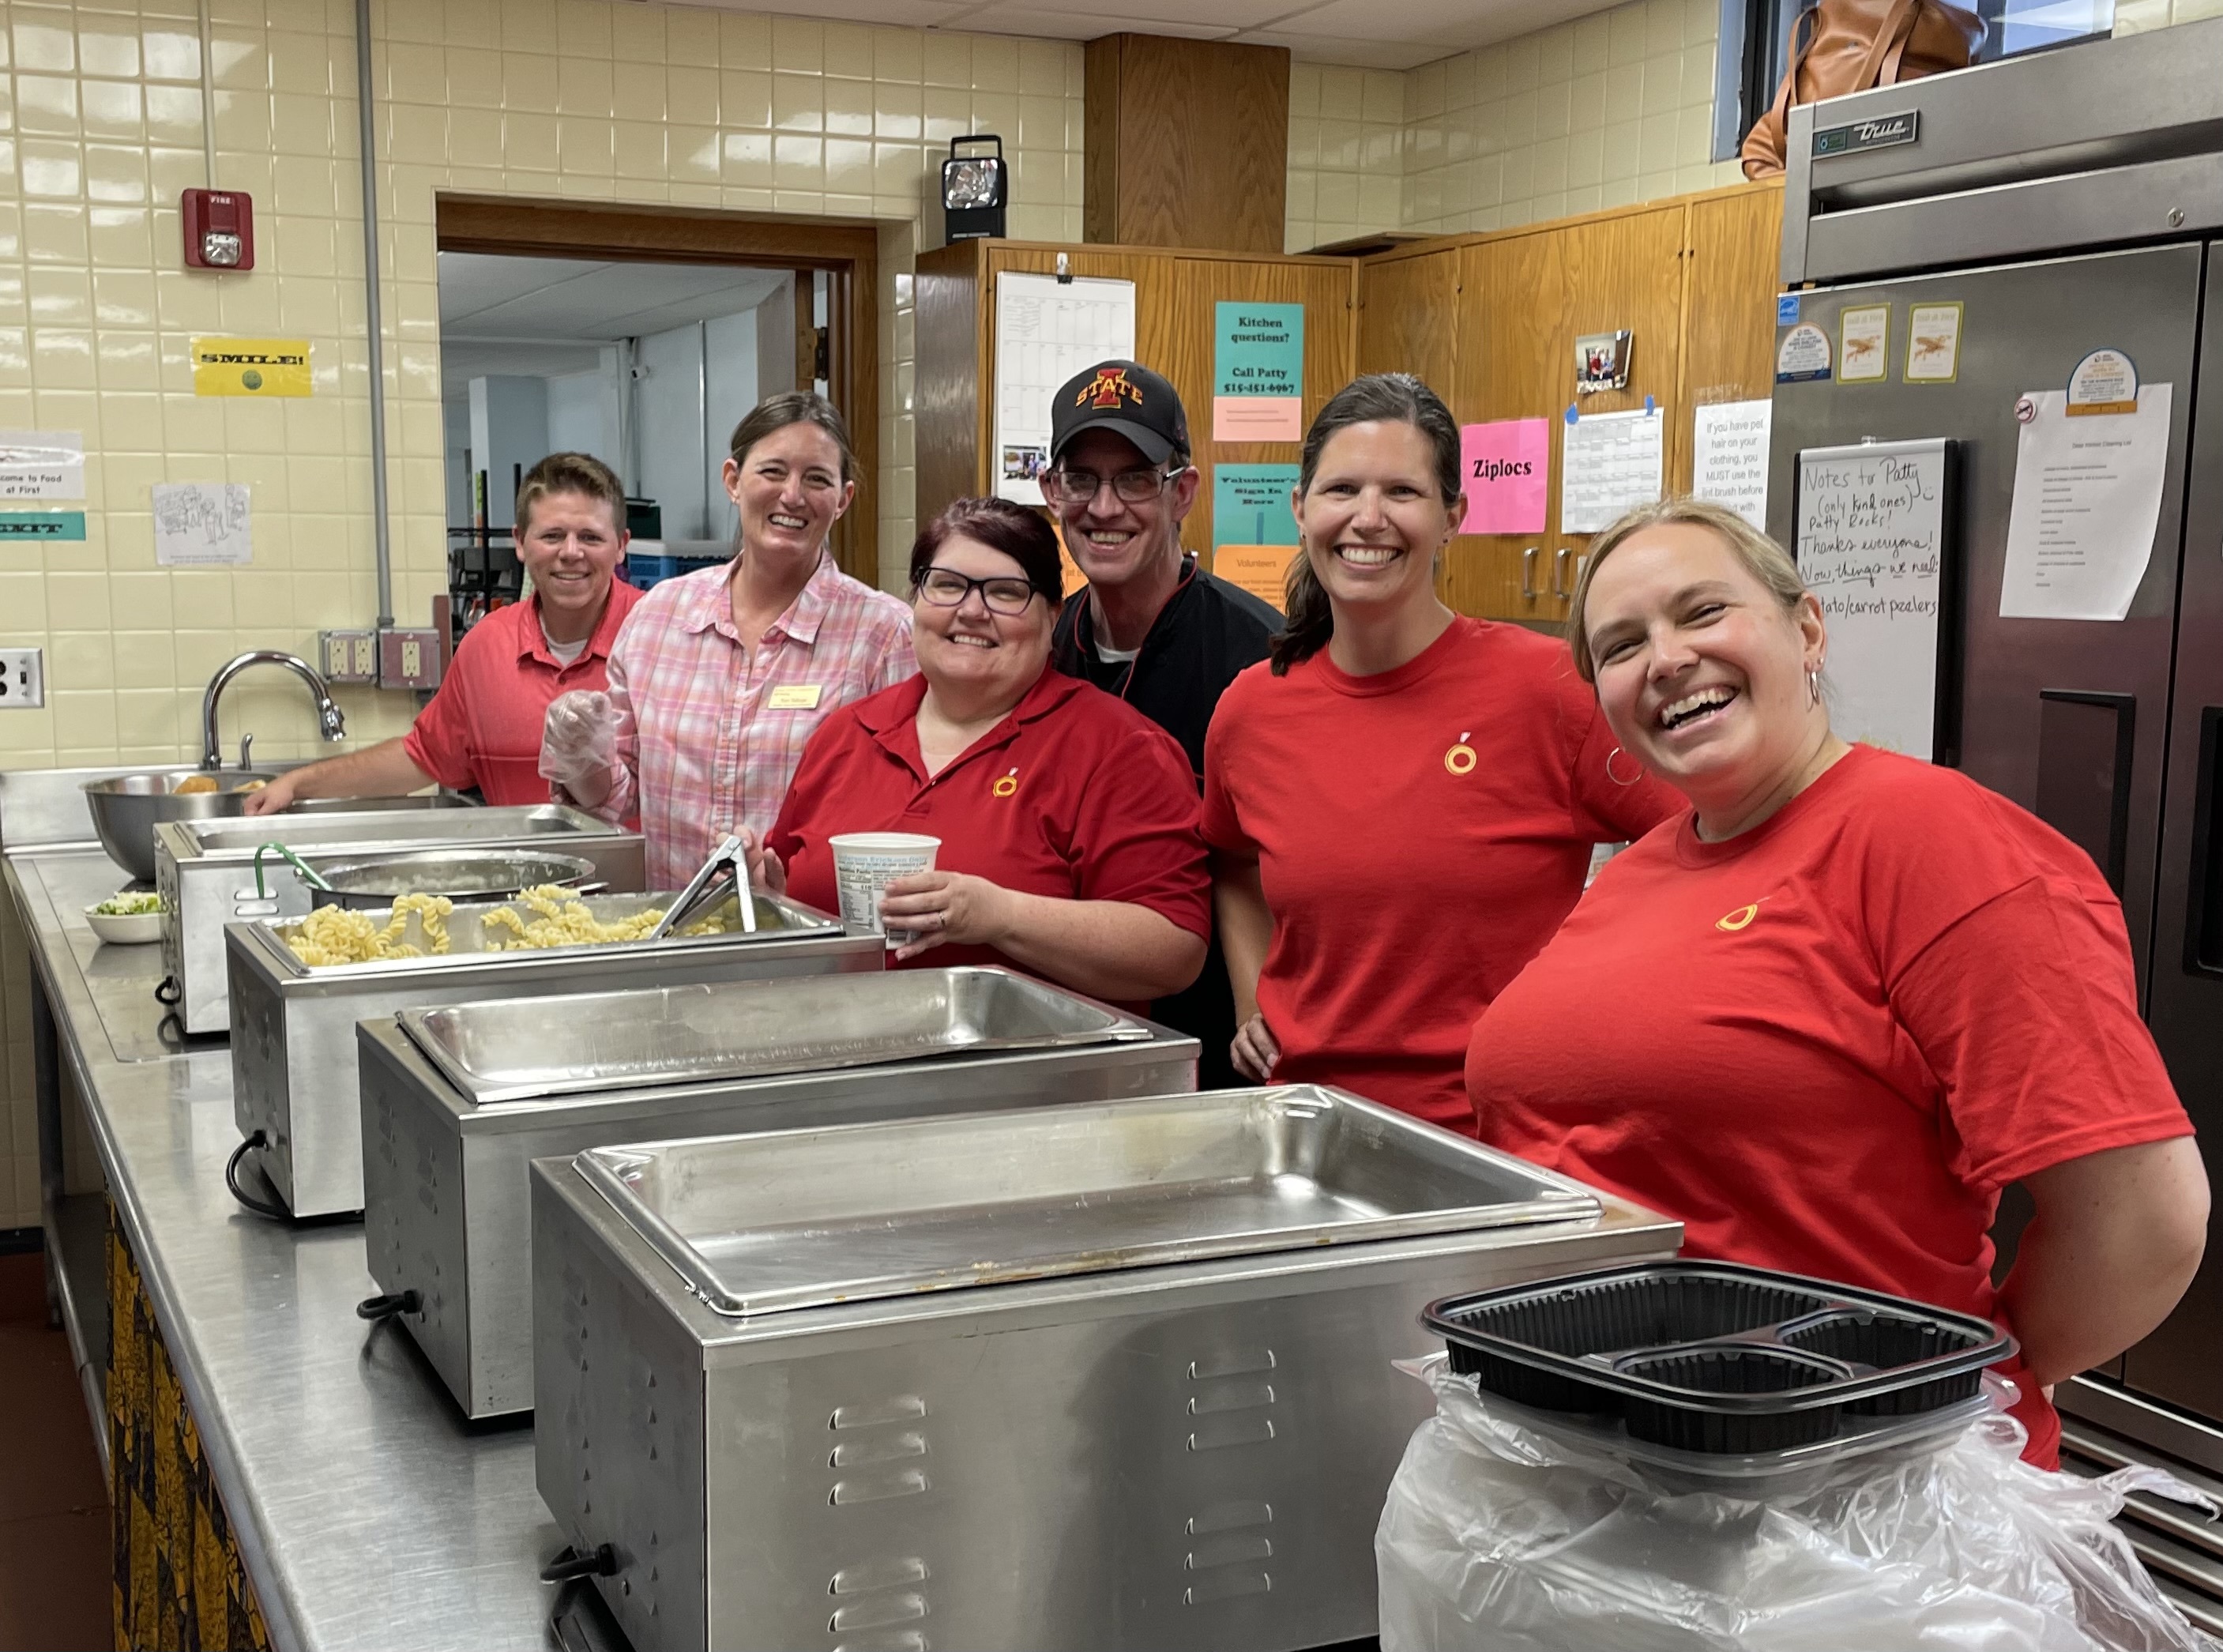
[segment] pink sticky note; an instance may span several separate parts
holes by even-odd
[[[1212,439],[1217,442],[1301,442],[1304,435],[1301,398],[1292,396],[1223,396],[1214,398]]]
[[[1462,426],[1462,475],[1469,509],[1460,531],[1466,533],[1540,533],[1546,526],[1548,486],[1549,420],[1537,418],[1469,425]]]

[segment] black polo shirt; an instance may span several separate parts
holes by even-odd
[[[1222,693],[1241,671],[1267,657],[1271,638],[1283,627],[1283,615],[1262,600],[1199,569],[1193,558],[1186,559],[1183,581],[1156,619],[1135,661],[1105,661],[1097,652],[1093,615],[1086,594],[1080,591],[1066,602],[1053,637],[1053,666],[1118,696],[1173,735],[1186,753],[1201,790],[1206,729]],[[1204,1088],[1231,1088],[1249,1082],[1234,1071],[1228,1052],[1236,1029],[1226,968],[1215,932],[1201,975],[1192,987],[1153,1004],[1154,1018],[1200,1040],[1200,1084]]]

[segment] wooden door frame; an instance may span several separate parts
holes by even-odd
[[[810,218],[683,208],[609,205],[557,199],[441,192],[436,196],[436,246],[439,250],[620,262],[690,262],[792,271],[825,270],[832,275],[828,309],[831,398],[846,417],[857,463],[857,496],[832,535],[833,552],[841,570],[871,587],[878,584],[879,422],[877,225],[866,220]]]

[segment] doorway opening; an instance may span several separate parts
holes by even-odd
[[[830,536],[836,564],[869,585],[877,580],[878,331],[875,309],[877,230],[870,224],[443,196],[437,205],[450,581],[459,634],[471,621],[521,593],[510,518],[521,473],[546,452],[572,448],[601,457],[626,482],[636,583],[729,556],[737,521],[720,477],[732,428],[764,395],[808,386],[829,397],[848,424],[858,462],[857,499]]]

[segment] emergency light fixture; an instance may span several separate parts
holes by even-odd
[[[955,138],[941,169],[941,202],[944,213],[946,241],[999,237],[1004,235],[1010,171],[1002,154],[1000,136],[973,135]],[[994,154],[959,154],[961,146],[993,143]]]

